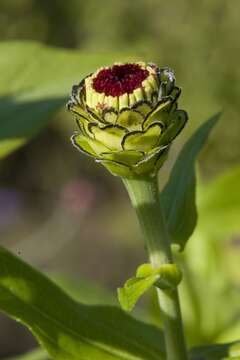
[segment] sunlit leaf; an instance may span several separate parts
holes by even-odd
[[[184,280],[181,287],[182,306],[188,338],[191,343],[205,342],[209,339],[213,341],[230,341],[237,338],[240,334],[239,281],[240,270],[239,265],[240,250],[238,244],[238,235],[240,231],[239,215],[240,211],[240,196],[239,192],[240,174],[240,167],[236,166],[219,175],[209,182],[198,184],[197,201],[199,215],[198,226],[187,247],[182,259],[182,266],[184,270]]]
[[[0,42],[0,71],[1,75],[0,88],[0,158],[4,157],[22,145],[32,136],[42,129],[59,109],[65,104],[70,92],[72,85],[80,82],[83,77],[97,68],[111,63],[115,61],[125,60],[117,54],[86,54],[78,51],[56,48],[51,48],[35,42],[24,41]]]
[[[123,287],[118,289],[118,298],[122,308],[127,311],[131,311],[134,307],[138,300],[146,291],[152,287],[157,280],[158,278],[158,274],[154,274],[145,278],[138,278],[134,277],[127,280]]]
[[[240,212],[240,193],[239,189],[240,179],[240,167],[238,166],[229,170],[212,181],[210,183],[199,186],[198,195],[198,204],[200,217],[199,218],[199,228],[210,236],[217,235],[221,237],[240,232],[240,226],[239,216]]]
[[[53,358],[59,360],[103,359],[108,360],[117,359],[140,360],[153,360],[164,359],[164,344],[162,332],[153,326],[147,325],[127,315],[118,308],[109,306],[89,306],[78,303],[65,294],[60,288],[43,275],[4,249],[0,247],[0,309],[12,317],[26,325]]]
[[[181,280],[182,275],[176,264],[164,264],[157,268],[155,268],[150,264],[141,264],[138,268],[136,272],[136,276],[131,278],[127,280],[123,287],[118,289],[118,298],[122,308],[127,311],[131,311],[134,307],[140,297],[148,290],[154,285],[160,289],[173,288],[177,286]]]
[[[44,350],[40,349],[38,349],[29,352],[23,355],[18,356],[5,359],[3,360],[48,360],[49,358]]]

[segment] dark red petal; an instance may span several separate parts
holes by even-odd
[[[106,68],[100,71],[97,75],[93,80],[93,88],[99,93],[103,93],[107,96],[120,96],[126,93],[131,94],[136,88],[141,87],[143,81],[148,77],[149,73],[147,69],[142,69],[139,64],[134,64],[128,63],[121,65],[115,65],[110,68]]]

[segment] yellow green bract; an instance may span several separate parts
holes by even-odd
[[[115,175],[123,177],[131,177],[143,175],[155,175],[166,159],[171,143],[183,128],[187,120],[187,112],[178,109],[177,101],[181,91],[175,84],[175,78],[173,72],[167,68],[160,69],[154,64],[139,63],[143,68],[150,69],[148,78],[142,82],[142,86],[129,94],[127,93],[120,96],[104,96],[104,92],[98,94],[92,86],[92,79],[99,73],[89,75],[78,84],[73,86],[71,99],[68,103],[69,110],[75,114],[78,126],[80,131],[72,136],[73,145],[81,151],[93,157]]]

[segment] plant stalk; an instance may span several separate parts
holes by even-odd
[[[141,177],[129,179],[123,178],[124,185],[125,185],[131,200],[132,204],[136,211],[138,218],[146,243],[151,264],[155,267],[159,267],[163,264],[172,263],[173,259],[168,231],[160,203],[157,177]],[[166,348],[167,360],[187,360],[188,358],[182,322],[179,298],[177,289],[169,290],[163,290],[157,289],[159,303],[162,315]]]

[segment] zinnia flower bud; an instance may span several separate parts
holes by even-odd
[[[142,62],[137,63],[115,64],[111,67],[101,68],[95,73],[89,75],[81,81],[79,85],[73,85],[71,98],[67,108],[75,114],[80,131],[72,136],[72,142],[79,150],[93,157],[101,163],[115,175],[126,177],[130,177],[142,175],[154,175],[162,165],[167,155],[171,143],[183,128],[187,120],[187,113],[177,108],[177,100],[181,91],[175,84],[175,79],[173,71],[167,68],[158,68],[154,63],[146,64]]]

